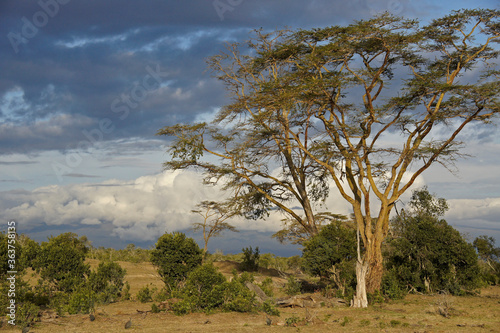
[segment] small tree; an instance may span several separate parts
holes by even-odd
[[[90,273],[89,282],[91,288],[98,296],[100,301],[104,303],[108,303],[116,301],[121,295],[124,284],[124,278],[126,274],[126,270],[121,267],[117,262],[100,262],[96,270]]]
[[[151,263],[156,266],[159,274],[168,288],[172,290],[176,288],[179,282],[183,281],[191,271],[202,263],[203,252],[192,238],[187,238],[184,233],[175,232],[173,233],[166,233],[158,239],[155,248],[151,252]]]
[[[61,234],[55,237],[50,237],[48,241],[41,244],[40,253],[36,259],[34,265],[36,269],[40,274],[41,278],[53,285],[59,291],[63,291],[67,293],[76,290],[79,285],[83,282],[90,272],[89,264],[85,264],[85,257],[88,250],[83,240],[78,238],[76,234],[70,232]]]
[[[415,290],[421,292],[429,292],[443,290],[455,294],[461,294],[465,290],[471,290],[480,286],[478,258],[473,246],[465,241],[458,231],[451,226],[444,220],[439,218],[448,209],[445,199],[437,199],[425,189],[414,191],[408,212],[404,212],[394,219],[393,223],[398,231],[393,239],[389,239],[386,268],[396,276],[401,286],[409,290]]]
[[[193,231],[197,231],[202,230],[204,241],[204,247],[203,251],[205,256],[207,252],[209,239],[213,237],[218,237],[223,231],[228,230],[234,232],[238,232],[234,226],[224,221],[236,215],[236,212],[231,210],[224,204],[212,201],[204,201],[197,205],[197,209],[191,211],[202,216],[203,222],[199,222],[193,223]]]
[[[348,286],[354,282],[354,278],[353,261],[356,257],[356,231],[353,224],[349,224],[337,220],[326,226],[321,229],[320,233],[304,243],[303,256],[303,266],[306,271],[311,274],[333,282],[345,297],[345,291]]]
[[[481,258],[482,272],[483,278],[487,283],[492,284],[498,284],[500,280],[500,248],[495,246],[495,239],[486,235],[481,235],[474,240],[473,245],[477,251],[480,258]]]

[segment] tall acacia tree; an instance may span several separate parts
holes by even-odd
[[[271,34],[257,33],[257,37],[249,42],[250,53],[242,55],[238,51],[241,46],[231,45],[228,52],[211,59],[210,63],[235,99],[222,109],[213,125],[176,126],[163,129],[160,134],[174,135],[178,138],[173,147],[173,160],[165,164],[169,167],[201,166],[216,180],[228,175],[227,188],[236,189],[235,185],[248,184],[248,174],[239,174],[234,170],[239,161],[216,151],[227,151],[228,145],[239,141],[238,158],[255,162],[268,152],[283,161],[287,161],[287,152],[291,151],[295,161],[302,161],[314,172],[308,173],[319,191],[306,192],[326,197],[326,175],[333,181],[343,198],[351,205],[357,226],[359,239],[357,269],[357,288],[353,306],[367,307],[366,292],[379,290],[383,271],[381,246],[388,233],[389,217],[395,203],[411,186],[417,177],[437,162],[449,168],[460,154],[461,143],[456,139],[466,126],[475,123],[486,123],[499,113],[500,72],[493,62],[500,52],[493,47],[500,41],[499,10],[459,10],[422,27],[417,22],[385,14],[366,21],[360,21],[345,27],[337,26],[309,31],[280,31]],[[207,149],[227,162],[216,166],[200,162],[199,158]],[[209,128],[218,145],[209,150],[203,139]],[[261,190],[262,195],[276,195],[276,186]],[[263,200],[248,200],[248,205],[258,208]],[[256,137],[241,141],[240,130]],[[282,166],[292,176],[289,163]]]

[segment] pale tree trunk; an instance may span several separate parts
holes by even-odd
[[[356,293],[353,298],[351,302],[351,306],[357,308],[366,308],[368,305],[366,285],[366,279],[369,267],[368,261],[366,259],[366,253],[363,259],[361,257],[360,242],[359,229],[358,227],[357,234],[357,251],[356,274],[357,283],[356,288]]]
[[[366,286],[366,279],[368,271],[369,266],[367,262],[363,262],[359,257],[356,264],[356,278],[357,282],[356,289],[356,293],[353,298],[351,302],[351,306],[357,308],[364,308],[368,307],[367,293]]]

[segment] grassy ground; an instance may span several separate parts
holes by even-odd
[[[371,306],[366,309],[355,309],[345,306],[310,308],[282,308],[280,317],[272,317],[273,323],[270,327],[266,325],[266,315],[262,313],[216,313],[208,315],[203,313],[192,314],[180,317],[169,312],[153,313],[139,313],[151,309],[151,303],[142,304],[136,301],[125,301],[97,307],[95,321],[91,322],[88,315],[68,315],[57,318],[44,318],[29,332],[122,332],[127,321],[132,320],[130,331],[146,332],[376,332],[500,332],[500,287],[491,287],[483,290],[479,296],[457,297],[446,295],[425,296],[421,295],[408,295],[405,299]],[[127,271],[126,280],[131,284],[131,293],[133,297],[141,287],[152,284],[160,288],[162,283],[155,270],[149,263],[137,263],[119,262]],[[276,287],[280,287],[287,281],[272,270],[264,270],[256,276],[257,282],[267,276],[272,277]],[[230,262],[215,263],[227,277],[236,264]],[[296,322],[296,326],[285,326],[286,322]],[[91,265],[95,266],[97,262],[91,261]],[[11,327],[7,331],[15,331]],[[304,319],[309,317],[309,323]]]

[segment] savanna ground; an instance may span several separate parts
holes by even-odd
[[[124,301],[97,307],[95,313],[96,320],[91,322],[88,315],[66,315],[62,317],[45,314],[41,321],[31,328],[29,332],[122,332],[127,321],[133,321],[129,331],[148,332],[375,332],[500,332],[500,286],[483,289],[478,296],[455,297],[448,295],[408,295],[404,299],[370,306],[366,309],[354,309],[338,303],[311,308],[279,308],[281,315],[272,317],[273,322],[271,326],[266,325],[266,314],[261,312],[251,313],[226,313],[216,312],[211,314],[197,313],[184,316],[177,316],[170,312],[150,313],[152,303],[141,303],[137,301]],[[139,289],[150,284],[161,288],[163,283],[150,263],[142,263],[118,262],[127,272],[125,280],[129,282],[131,295],[135,296]],[[281,296],[280,291],[287,280],[272,270],[261,269],[254,277],[257,283],[270,275],[277,291],[275,296]],[[229,278],[237,263],[225,261],[213,263]],[[0,330],[14,331],[20,328],[4,327]],[[94,268],[97,264],[97,260],[88,260]],[[296,322],[295,326],[285,326],[286,322]]]

